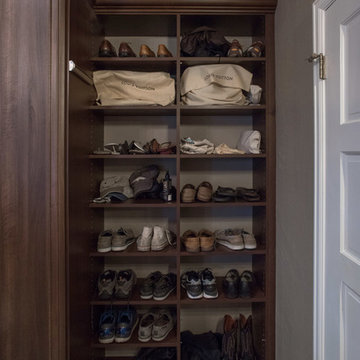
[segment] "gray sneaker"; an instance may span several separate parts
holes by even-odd
[[[216,243],[220,244],[232,250],[240,250],[244,249],[244,241],[242,235],[242,230],[240,229],[227,229],[225,230],[217,230],[214,234],[216,239]]]
[[[186,291],[188,298],[193,299],[201,299],[203,296],[203,289],[201,279],[199,273],[195,271],[188,271],[181,276],[181,285]]]
[[[157,271],[152,273],[151,273],[145,278],[143,283],[140,289],[140,295],[141,299],[152,299],[155,285],[159,280],[162,276],[161,272]]]
[[[129,298],[134,287],[136,283],[136,274],[131,270],[125,270],[119,272],[116,277],[115,290],[115,297],[119,299]]]
[[[155,321],[157,320],[159,316],[158,312],[154,311],[149,311],[143,315],[139,324],[138,337],[139,341],[143,342],[147,342],[151,340],[153,327]]]
[[[157,341],[163,341],[174,327],[175,323],[174,318],[172,314],[169,310],[163,309],[159,311],[159,316],[155,321],[153,325],[152,334],[152,340]]]
[[[157,301],[161,301],[166,299],[170,294],[172,292],[176,289],[176,275],[172,273],[168,273],[170,274],[163,275],[155,285],[153,295],[153,299]]]
[[[98,280],[98,297],[103,300],[106,300],[111,298],[113,294],[115,286],[116,272],[111,270],[107,270],[105,271],[99,275]]]
[[[151,249],[151,243],[153,235],[153,231],[152,227],[146,226],[144,226],[142,233],[137,239],[137,250],[140,251],[150,251]]]
[[[174,245],[176,242],[176,235],[172,232],[171,231],[160,226],[155,226],[153,229],[153,236],[151,242],[151,250],[154,251],[160,251],[164,249],[170,244],[170,245]]]
[[[112,242],[113,234],[111,230],[106,230],[102,232],[101,232],[98,237],[97,247],[97,251],[102,253],[109,252],[111,251],[112,247]]]
[[[130,229],[126,229],[120,228],[113,235],[111,250],[114,251],[122,251],[126,250],[129,246],[135,242],[134,234],[132,230]]]
[[[213,299],[218,297],[218,292],[216,284],[216,280],[211,269],[207,268],[201,272],[201,280],[203,288],[203,294],[204,298],[209,299]]]

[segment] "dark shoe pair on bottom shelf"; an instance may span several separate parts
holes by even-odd
[[[239,319],[234,319],[229,315],[224,315],[224,333],[222,343],[222,360],[256,360],[256,356],[255,352],[253,335],[252,324],[252,316],[250,315],[247,320],[244,315],[240,314]]]

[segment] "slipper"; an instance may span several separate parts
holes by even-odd
[[[96,155],[118,155],[120,154],[119,149],[119,144],[117,143],[107,143],[109,144],[105,144],[103,150],[98,149],[93,152]]]
[[[234,197],[238,196],[237,195],[235,190],[229,187],[224,187],[218,186],[216,193],[221,196]]]
[[[143,154],[148,153],[141,145],[140,143],[134,141],[133,140],[129,146],[129,153],[132,154]]]
[[[249,202],[254,201],[260,201],[260,196],[259,192],[254,189],[245,188],[241,187],[237,187],[236,189],[237,197]]]
[[[230,202],[234,200],[234,197],[230,196],[226,196],[220,195],[216,190],[212,196],[212,200],[215,202]]]

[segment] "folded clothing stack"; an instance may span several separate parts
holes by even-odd
[[[200,140],[194,140],[189,137],[181,139],[181,141],[180,148],[182,153],[187,154],[212,154],[214,151],[215,147],[213,143],[206,139]]]

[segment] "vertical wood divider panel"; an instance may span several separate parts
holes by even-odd
[[[181,236],[180,232],[181,214],[181,210],[180,206],[181,200],[181,179],[180,181],[181,173],[180,144],[181,136],[181,119],[180,104],[181,100],[180,91],[181,68],[180,59],[180,47],[181,25],[181,18],[178,13],[176,16],[177,52],[176,50],[176,102],[177,106],[176,111],[177,143],[177,156],[176,160],[177,176],[177,206],[176,210],[177,224],[177,233],[178,237],[177,246],[177,254],[176,258],[177,264],[177,330],[177,359],[181,360],[181,342],[180,338],[181,332],[181,326],[180,322],[181,316],[181,306],[180,302],[181,296],[181,284],[180,280],[181,272],[181,259],[180,255],[181,251]]]

